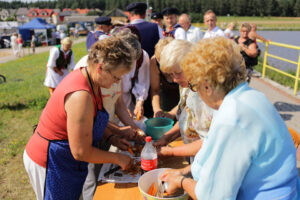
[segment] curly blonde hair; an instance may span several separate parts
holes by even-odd
[[[183,70],[186,77],[192,85],[198,85],[202,83],[200,82],[206,81],[213,89],[225,92],[226,94],[233,89],[242,82],[246,81],[246,70],[244,61],[242,55],[240,54],[240,50],[239,46],[232,41],[223,37],[215,37],[217,38],[212,38],[200,40],[196,45],[194,45],[181,62],[181,66]]]
[[[159,40],[157,44],[155,46],[155,52],[154,54],[156,59],[159,60],[160,60],[160,55],[164,47],[173,40],[175,39],[171,37],[166,37],[164,38]]]
[[[88,58],[87,60],[88,66],[95,66],[95,64],[102,63],[104,64],[104,70],[108,70],[112,71],[121,66],[122,65],[125,69],[126,71],[130,71],[132,67],[133,59],[132,59],[135,54],[134,50],[129,46],[128,42],[121,38],[114,36],[110,36],[112,37],[106,38],[93,44],[88,54]]]

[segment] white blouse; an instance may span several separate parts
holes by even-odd
[[[132,88],[132,93],[135,97],[137,101],[139,100],[144,101],[147,99],[150,85],[150,60],[148,54],[144,49],[143,51],[143,62],[139,70],[137,79],[133,89]],[[131,83],[131,79],[135,76],[134,75],[136,69],[135,65],[132,70],[128,73],[124,75],[122,80],[123,84],[123,96],[125,104],[128,108],[133,109],[134,109],[134,106],[131,98],[131,94],[130,92],[132,87]]]
[[[205,33],[203,38],[205,39],[206,38],[213,38],[218,36],[222,36],[225,37],[225,36],[224,32],[220,29],[219,28],[217,25],[212,31],[207,30],[206,33]]]

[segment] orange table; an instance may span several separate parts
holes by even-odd
[[[105,199],[114,200],[143,200],[138,188],[137,183],[105,183],[99,182],[94,196],[94,200],[101,200]],[[172,157],[168,158],[160,159],[159,162],[158,167],[161,168],[165,167],[168,168],[182,168],[188,165],[188,163],[185,158],[186,157]],[[175,141],[171,143],[171,146],[178,146],[183,144],[182,140],[180,141]]]

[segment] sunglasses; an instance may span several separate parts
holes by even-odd
[[[192,85],[189,81],[188,83],[188,87],[191,91],[196,92],[197,92],[197,85]]]

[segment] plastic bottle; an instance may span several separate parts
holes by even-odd
[[[141,155],[141,166],[142,170],[147,171],[149,171],[157,168],[157,152],[155,148],[152,144],[152,140],[151,136],[147,136],[145,140],[147,142],[142,150]]]

